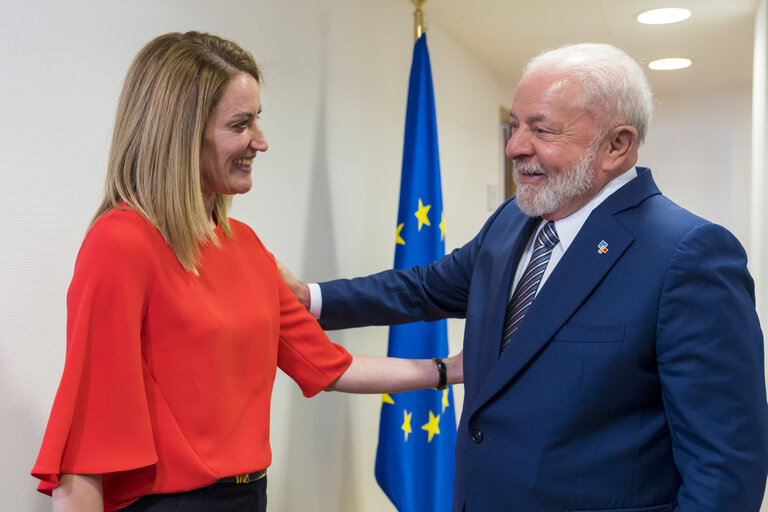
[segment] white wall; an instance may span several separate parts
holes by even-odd
[[[645,145],[640,150],[639,165],[650,166],[660,190],[674,201],[694,213],[724,226],[734,233],[749,252],[751,217],[750,209],[751,86],[745,85],[726,90],[716,90],[693,93],[657,93],[656,98],[656,110]]]
[[[755,23],[753,62],[752,129],[752,213],[753,222],[751,234],[752,253],[758,261],[753,266],[753,272],[758,282],[757,291],[758,310],[764,319],[768,313],[768,237],[765,232],[768,221],[768,208],[765,203],[768,196],[768,148],[765,143],[768,136],[768,0],[761,0],[758,5]]]
[[[61,371],[64,353],[65,295],[79,243],[99,199],[116,100],[124,74],[137,50],[152,37],[173,30],[203,29],[236,40],[254,53],[266,76],[263,123],[271,149],[256,160],[254,190],[236,200],[233,215],[251,225],[271,250],[303,278],[320,279],[373,272],[392,265],[407,84],[412,48],[412,4],[405,0],[250,1],[175,0],[122,2],[99,0],[4,2],[0,24],[0,210],[2,218],[0,258],[0,509],[36,512],[49,509],[50,501],[34,491],[35,481],[29,476]],[[380,397],[325,394],[307,401],[289,379],[279,374],[273,397],[272,437],[274,460],[269,476],[270,510],[332,510],[370,512],[394,510],[373,479]],[[659,97],[659,108],[640,162],[651,167],[662,191],[684,206],[731,229],[749,247],[749,86],[734,90]],[[511,102],[513,91],[433,23],[428,32],[435,87],[449,250],[473,237],[487,216],[486,185],[498,183],[498,108]],[[386,328],[368,328],[331,335],[354,352],[385,354]],[[454,352],[460,343],[463,324],[451,321],[448,326]]]
[[[196,29],[213,32],[235,40],[251,50],[265,73],[263,124],[272,149],[256,160],[254,190],[235,200],[233,215],[254,227],[271,250],[301,276],[318,279],[377,271],[392,265],[407,86],[412,50],[412,4],[405,0],[249,1],[178,0],[122,2],[98,0],[33,0],[29,2],[4,2],[0,25],[0,209],[2,217],[0,261],[0,510],[49,511],[50,500],[34,491],[36,481],[29,476],[61,372],[65,345],[65,296],[77,250],[100,195],[115,105],[124,75],[135,53],[151,38],[167,31]],[[272,437],[274,460],[269,476],[270,510],[304,510],[392,511],[391,505],[375,483],[373,467],[377,438],[380,397],[325,394],[309,401],[303,398],[294,383],[280,374],[273,397]],[[448,249],[470,239],[486,218],[485,186],[497,180],[497,120],[499,104],[507,98],[497,78],[435,25],[429,31],[441,147]],[[386,328],[371,328],[332,335],[354,352],[386,353]],[[450,325],[453,347],[460,344],[462,323]]]

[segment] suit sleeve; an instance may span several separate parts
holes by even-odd
[[[765,390],[763,339],[754,304],[754,286],[746,267],[746,255],[737,240],[722,227],[707,224],[691,230],[680,242],[669,264],[660,300],[657,340],[657,358],[665,405],[672,436],[674,458],[682,479],[676,512],[759,511],[765,486],[768,454],[768,412]]]
[[[445,318],[461,318],[465,316],[475,261],[486,235],[501,211],[511,203],[506,202],[494,213],[474,239],[432,264],[404,270],[390,270],[364,277],[352,279],[342,279],[320,283],[322,294],[322,307],[320,322],[324,329],[332,330],[371,325],[391,325],[419,321],[433,321]]]

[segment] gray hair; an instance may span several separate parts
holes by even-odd
[[[653,109],[653,98],[649,85],[640,65],[624,51],[612,45],[597,43],[568,44],[556,49],[546,51],[533,58],[524,69],[524,75],[538,71],[550,71],[566,73],[580,82],[586,94],[580,99],[584,108],[593,108],[606,115],[604,130],[609,131],[615,126],[607,126],[611,121],[632,126],[637,130],[639,143],[645,140]]]

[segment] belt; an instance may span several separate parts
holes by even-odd
[[[266,469],[260,471],[238,475],[222,478],[215,482],[215,484],[245,484],[249,483],[254,482],[263,478],[266,476]]]

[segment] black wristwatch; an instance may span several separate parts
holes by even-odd
[[[442,358],[433,358],[433,361],[436,363],[439,374],[439,380],[438,385],[434,388],[437,390],[442,390],[446,389],[447,377],[447,373],[446,366]]]

